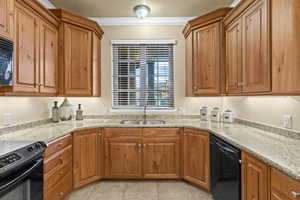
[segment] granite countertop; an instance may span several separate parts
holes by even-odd
[[[265,131],[248,126],[236,123],[232,124],[228,124],[209,122],[203,122],[198,119],[186,119],[166,120],[168,123],[161,125],[124,125],[120,124],[121,119],[86,119],[86,120],[77,122],[77,121],[62,122],[57,124],[51,123],[21,130],[16,131],[6,134],[0,135],[0,140],[35,141],[42,141],[49,143],[54,140],[75,131],[93,128],[108,127],[179,127],[192,128],[207,131],[223,139],[229,143],[259,158],[274,167],[284,172],[300,182],[300,140],[295,139]]]

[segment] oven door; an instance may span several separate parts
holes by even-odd
[[[43,200],[43,159],[39,159],[34,162],[9,175],[8,177],[5,177],[0,180],[0,200]]]

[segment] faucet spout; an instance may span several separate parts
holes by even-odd
[[[144,106],[144,108],[143,121],[146,122],[147,120],[147,106]]]

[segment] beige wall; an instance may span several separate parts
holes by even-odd
[[[110,41],[113,40],[131,39],[135,40],[138,39],[142,40],[151,39],[174,39],[178,41],[175,47],[175,82],[175,104],[178,111],[169,113],[170,114],[198,114],[201,106],[205,105],[210,107],[217,106],[222,107],[222,98],[185,98],[185,87],[184,83],[185,79],[185,66],[184,57],[185,53],[184,38],[182,34],[183,26],[108,26],[103,28],[105,33],[102,43],[102,98],[71,98],[70,101],[75,105],[79,103],[83,103],[84,112],[87,114],[106,114],[110,113],[111,105],[111,46]],[[50,117],[50,109],[54,100],[62,101],[62,98],[41,98],[9,97],[0,97],[0,127],[3,127],[3,113],[12,113],[12,123],[14,124],[41,119],[44,119]]]
[[[283,115],[287,114],[292,115],[294,119],[293,122],[293,129],[300,131],[300,97],[271,97],[264,96],[260,97],[224,97],[223,102],[223,109],[231,109],[235,112],[236,116],[241,118],[246,119],[253,121],[269,124],[274,126],[283,127]]]

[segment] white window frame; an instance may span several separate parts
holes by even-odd
[[[173,70],[172,68],[173,74],[173,107],[147,107],[148,111],[153,111],[153,112],[157,111],[162,112],[160,111],[167,112],[177,112],[177,110],[175,107],[175,46],[178,42],[175,40],[111,40],[111,71],[112,77],[111,84],[112,92],[111,90],[112,98],[111,97],[112,108],[109,110],[112,112],[128,112],[132,111],[134,112],[139,111],[143,111],[143,107],[131,107],[127,106],[121,107],[114,107],[114,96],[113,92],[114,88],[114,80],[113,76],[114,72],[114,63],[113,59],[114,59],[113,45],[116,44],[172,44],[174,45],[173,50]]]

